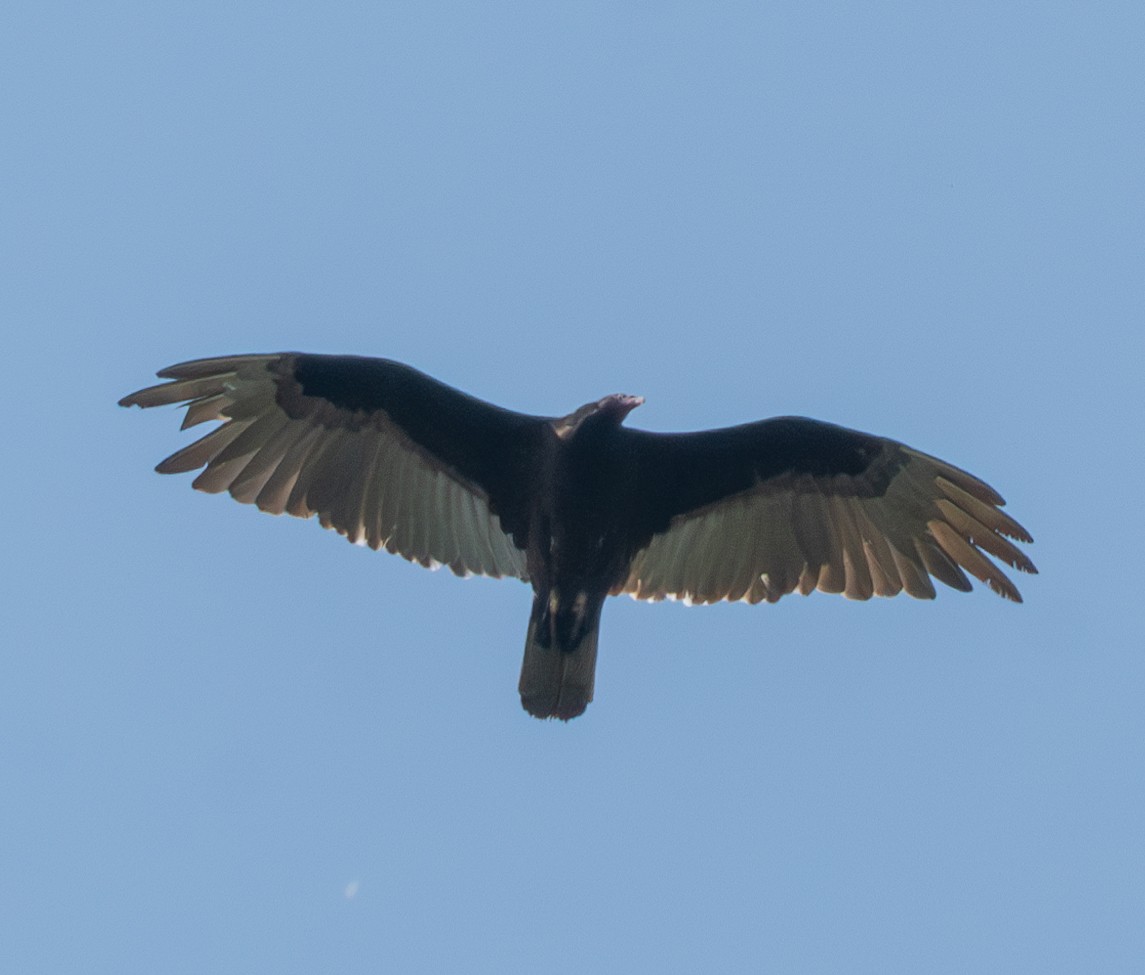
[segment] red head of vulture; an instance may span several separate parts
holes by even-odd
[[[162,474],[203,469],[192,485],[206,492],[226,492],[267,512],[317,518],[349,539],[433,567],[444,564],[459,575],[512,576],[532,584],[534,594],[519,688],[524,709],[538,717],[575,718],[592,699],[600,613],[606,596],[625,593],[639,599],[776,601],[787,593],[820,590],[862,600],[901,593],[933,599],[932,577],[958,590],[970,590],[966,571],[1006,598],[1020,602],[1018,590],[983,552],[1021,571],[1035,573],[1034,564],[1009,540],[1032,541],[1025,529],[1000,510],[1003,500],[991,487],[958,468],[895,441],[804,418],[782,417],[706,432],[661,435],[621,426],[640,397],[608,396],[559,419],[519,414],[478,400],[398,362],[369,358],[284,353],[203,359],[170,367],[157,374],[168,381],[124,397],[121,406],[186,403],[184,428],[209,420],[222,425],[157,465]]]

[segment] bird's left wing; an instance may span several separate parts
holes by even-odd
[[[160,463],[156,469],[165,474],[205,468],[192,485],[206,492],[226,492],[265,511],[307,517],[317,513],[321,524],[357,542],[388,550],[425,565],[446,564],[456,573],[528,578],[525,556],[527,456],[542,419],[504,410],[460,392],[400,363],[372,358],[285,353],[201,359],[166,368],[157,375],[170,381],[128,395],[119,404],[147,407],[179,403],[187,405],[183,428],[211,420],[223,424]]]
[[[1005,598],[1021,602],[1016,586],[983,552],[1024,572],[1037,572],[1032,563],[1010,540],[1033,541],[1024,528],[1000,510],[1004,500],[985,483],[957,467],[887,439],[804,418],[786,417],[726,429],[689,434],[658,434],[626,429],[629,453],[637,471],[633,554],[628,578],[614,590],[642,599],[677,598],[692,602],[776,600],[796,590],[805,594],[817,589],[858,599],[907,593],[921,599],[935,596],[931,576],[956,589],[969,591],[968,571]]]

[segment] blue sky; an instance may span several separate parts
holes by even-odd
[[[15,3],[0,16],[0,290],[5,324],[6,525],[0,666],[0,969],[21,973],[122,972],[912,972],[1132,970],[1145,952],[1145,663],[1139,583],[1145,226],[1142,13],[1139,4],[424,3]],[[531,593],[521,583],[458,579],[353,547],[311,523],[269,517],[150,470],[183,442],[176,411],[119,411],[114,402],[170,363],[199,356],[285,349],[387,355],[515,410],[558,414],[612,391],[646,396],[630,424],[656,430],[698,429],[794,412],[892,436],[972,470],[999,489],[1036,539],[1020,608],[985,591],[858,604],[820,594],[771,606],[692,608],[614,600],[605,608],[595,704],[568,726],[529,719],[515,693]]]

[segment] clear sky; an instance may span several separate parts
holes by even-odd
[[[1135,970],[1145,952],[1145,649],[1140,583],[1145,261],[1145,14],[1140,4],[591,2],[16,3],[0,15],[0,306],[4,330],[4,545],[0,672],[0,971],[17,973],[612,972],[1059,972]],[[177,411],[124,412],[114,403],[172,361],[279,349],[387,355],[512,409],[557,415],[612,391],[646,396],[630,425],[658,430],[699,429],[794,412],[891,436],[968,468],[998,488],[1036,539],[1021,607],[985,591],[856,603],[821,594],[759,606],[606,605],[595,704],[572,724],[538,723],[521,710],[515,690],[531,594],[520,582],[458,579],[351,546],[312,523],[266,516],[151,469],[186,441]]]

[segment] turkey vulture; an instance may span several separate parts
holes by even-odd
[[[490,405],[395,361],[360,357],[284,353],[199,359],[159,371],[165,382],[122,398],[121,406],[187,405],[183,428],[211,420],[223,424],[158,464],[161,474],[204,469],[192,484],[279,515],[312,516],[354,542],[385,549],[428,567],[446,566],[459,575],[511,576],[530,583],[534,591],[519,689],[524,708],[535,717],[570,719],[582,713],[593,696],[599,620],[605,596],[625,593],[637,599],[776,601],[787,593],[820,590],[859,600],[905,592],[917,598],[934,598],[933,577],[956,590],[970,590],[967,571],[1002,596],[1020,603],[1019,591],[984,552],[1023,572],[1037,572],[1031,560],[1010,541],[1032,542],[1025,529],[1000,509],[1004,501],[991,487],[958,468],[892,440],[805,418],[781,417],[705,432],[662,434],[626,428],[621,425],[641,397],[609,395],[560,418],[526,415]]]

